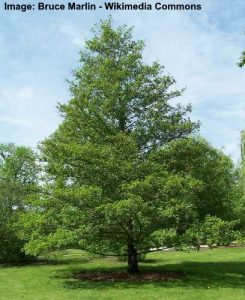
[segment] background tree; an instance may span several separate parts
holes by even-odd
[[[245,64],[245,51],[243,51],[241,56],[240,59],[239,64],[238,62],[239,67],[243,67]]]
[[[37,168],[35,160],[35,156],[32,150],[26,147],[16,146],[13,144],[1,144],[0,147],[0,262],[11,262],[26,259],[25,255],[21,250],[25,242],[17,238],[15,225],[16,227],[19,212],[24,209],[24,201],[34,187],[37,183]]]
[[[245,230],[245,131],[242,131],[241,134],[241,159],[239,177],[238,194],[236,203],[235,207],[237,218],[240,220],[241,230],[244,236]]]
[[[47,180],[42,194],[34,197],[28,204],[28,213],[22,216],[22,236],[28,236],[28,242],[25,246],[26,252],[37,255],[44,252],[71,247],[83,249],[97,254],[106,255],[127,256],[129,272],[138,273],[138,263],[137,258],[139,254],[149,251],[150,247],[159,246],[159,239],[155,237],[160,230],[173,228],[177,229],[184,224],[191,224],[198,218],[206,213],[205,200],[213,205],[217,202],[217,209],[223,210],[215,188],[211,189],[211,182],[208,178],[212,163],[223,170],[213,171],[213,177],[223,175],[222,171],[228,169],[230,162],[203,143],[195,144],[198,150],[187,147],[184,158],[179,148],[185,145],[185,139],[198,129],[199,125],[189,119],[188,114],[191,110],[190,105],[182,106],[171,100],[181,95],[183,91],[173,90],[174,78],[164,74],[164,68],[156,62],[150,65],[145,64],[142,58],[144,42],[132,40],[132,30],[124,26],[114,29],[111,20],[102,21],[94,30],[92,38],[86,42],[86,47],[80,54],[80,66],[74,73],[74,79],[70,84],[72,98],[67,104],[59,105],[63,121],[55,132],[42,143],[41,149],[46,168]],[[200,153],[194,164],[188,156],[191,151]],[[210,190],[216,198],[212,198],[204,191],[206,182],[210,185]],[[208,166],[203,166],[201,156],[208,148],[210,156],[206,154],[204,162],[208,162]],[[182,157],[186,162],[173,161],[170,154],[173,150],[177,160]],[[183,140],[183,144],[179,144],[177,148],[170,142]],[[229,177],[222,180],[229,183]],[[222,196],[226,196],[226,191],[222,191]]]
[[[196,208],[199,221],[202,221],[207,215],[216,216],[225,219],[232,219],[234,216],[234,196],[237,183],[238,182],[237,173],[233,163],[232,159],[221,151],[214,148],[204,139],[200,137],[188,137],[190,138],[181,139],[170,143],[155,154],[155,157],[159,163],[165,164],[167,170],[176,174],[187,174],[192,177],[201,182],[203,188],[198,193],[196,198],[197,202],[193,203],[194,207]],[[183,225],[179,227],[183,229]]]
[[[208,245],[211,250],[215,246],[227,246],[236,239],[240,237],[239,231],[237,230],[237,226],[236,221],[227,221],[217,217],[213,216],[207,215],[202,222],[195,224],[188,229],[182,237],[182,243],[188,246],[194,246],[198,251],[201,245]]]
[[[245,131],[241,131],[241,160],[239,182],[239,193],[237,199],[236,207],[237,217],[240,219],[241,223],[241,230],[244,235],[245,231]],[[238,64],[242,68],[245,64],[245,51],[243,51]]]
[[[200,229],[201,234],[203,243],[206,244],[212,249],[213,246],[216,245],[228,246],[231,242],[235,240],[238,235],[238,233],[234,228],[236,224],[233,222],[225,221],[213,216],[206,216],[202,225]]]
[[[237,192],[236,203],[235,201],[234,206],[237,218],[240,220],[241,230],[244,235],[245,229],[245,179],[245,133],[243,130],[241,133],[241,160],[239,174],[239,182]],[[238,66],[242,68],[245,64],[245,51],[243,51],[239,61]]]

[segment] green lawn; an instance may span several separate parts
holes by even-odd
[[[186,274],[185,278],[166,282],[137,283],[135,282],[96,282],[92,283],[79,281],[72,279],[70,275],[73,271],[80,270],[122,270],[126,264],[110,259],[95,259],[77,251],[68,252],[61,260],[49,265],[45,264],[9,267],[0,267],[0,299],[13,300],[17,300],[21,299],[26,300],[46,299],[50,300],[75,299],[83,300],[92,299],[104,299],[108,300],[113,299],[122,300],[135,299],[164,299],[168,300],[175,299],[225,299],[232,300],[245,299],[245,248],[232,248],[228,249],[218,249],[187,253],[188,252],[163,252],[151,254],[147,256],[147,262],[140,264],[141,270],[148,269],[181,271]]]

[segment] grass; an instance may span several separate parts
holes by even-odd
[[[185,273],[185,278],[163,282],[83,282],[78,280],[72,279],[71,274],[76,271],[94,271],[98,270],[109,271],[121,271],[125,268],[125,264],[111,259],[104,259],[94,258],[78,251],[69,251],[59,259],[55,259],[49,264],[41,264],[22,266],[4,266],[0,267],[0,299],[13,300],[17,300],[21,299],[26,300],[77,300],[103,299],[110,300],[129,300],[140,299],[144,300],[155,299],[164,299],[168,300],[175,299],[187,300],[196,299],[214,299],[245,300],[245,248],[230,248],[228,249],[217,249],[198,252],[163,252],[148,254],[146,262],[140,264],[141,270],[152,270],[181,271]]]

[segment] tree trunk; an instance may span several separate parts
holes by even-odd
[[[137,250],[134,246],[133,243],[129,242],[128,245],[128,273],[133,274],[137,274],[139,273],[138,264]]]

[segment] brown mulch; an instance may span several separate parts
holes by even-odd
[[[110,273],[106,272],[82,272],[76,273],[74,274],[74,278],[81,280],[87,281],[98,282],[104,282],[109,281],[113,282],[118,281],[132,281],[136,282],[141,281],[141,282],[148,281],[146,282],[159,281],[165,281],[175,279],[179,279],[184,277],[184,274],[180,272],[164,272],[160,273],[151,271],[153,272],[147,272],[136,274],[131,274],[120,272],[115,273],[113,272]]]

